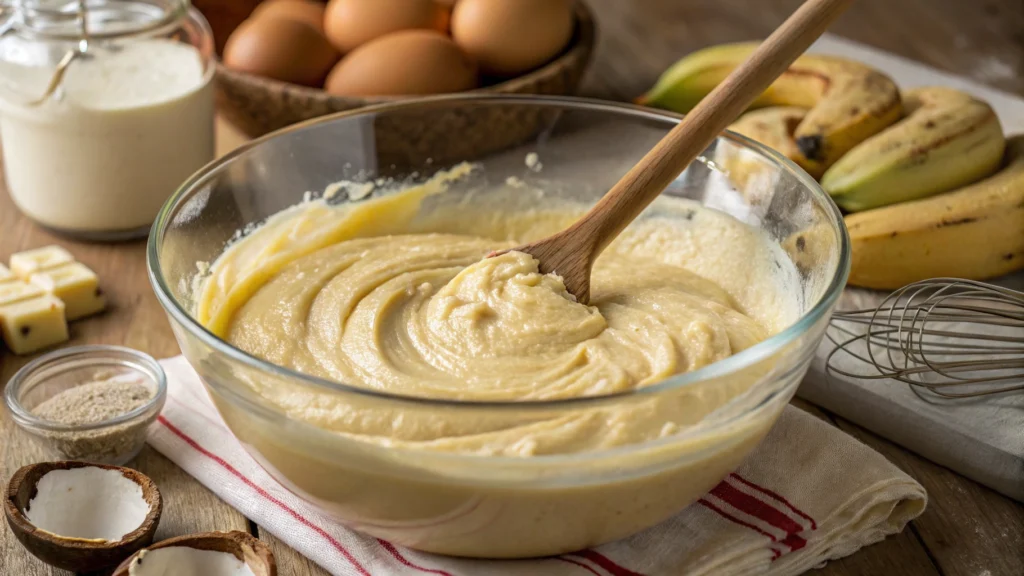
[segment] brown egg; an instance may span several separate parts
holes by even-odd
[[[436,31],[408,30],[389,34],[361,46],[342,59],[329,74],[325,86],[328,93],[344,96],[415,95],[463,91],[474,88],[477,82],[475,65],[448,37]]]
[[[431,29],[443,32],[447,31],[448,9],[433,0],[329,0],[324,19],[324,29],[328,38],[337,49],[346,53],[365,43],[392,32],[411,29]]]
[[[451,34],[457,44],[478,62],[483,72],[500,76],[511,76],[536,68],[558,54],[570,40],[573,32],[573,18],[570,0],[459,0],[455,6],[451,18]]]
[[[324,16],[326,7],[324,3],[313,0],[269,0],[258,5],[249,18],[262,17],[292,19],[307,23],[322,32]]]
[[[247,20],[231,35],[224,49],[224,64],[231,69],[293,83],[319,87],[324,78],[338,58],[338,54],[322,34],[306,23],[294,20],[261,17]]]

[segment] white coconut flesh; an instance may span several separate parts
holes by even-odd
[[[117,471],[94,467],[84,467],[64,470],[53,470],[42,476],[36,485],[36,494],[30,501],[25,514],[29,522],[38,528],[62,537],[91,540],[117,541],[141,526],[151,509],[143,496],[142,487]]]
[[[129,567],[129,576],[254,576],[252,570],[243,562],[230,553],[192,548],[185,546],[172,546],[153,550],[144,550],[134,559]]]

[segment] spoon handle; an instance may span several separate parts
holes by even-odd
[[[591,210],[572,226],[574,234],[589,238],[595,256],[609,243],[647,206],[724,130],[802,54],[854,0],[807,0],[754,51],[752,55],[709,94],[620,180]]]

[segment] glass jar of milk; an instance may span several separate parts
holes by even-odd
[[[8,190],[15,204],[37,223],[59,233],[88,240],[116,240],[145,236],[163,202],[188,177],[214,157],[212,76],[214,52],[209,24],[186,0],[0,0],[0,141]]]

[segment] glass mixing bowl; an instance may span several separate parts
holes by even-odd
[[[388,178],[417,180],[464,160],[483,166],[468,185],[455,184],[443,196],[474,203],[473,187],[517,178],[554,196],[564,194],[594,202],[679,120],[677,116],[631,106],[569,98],[454,96],[380,105],[307,122],[261,138],[213,163],[187,181],[162,209],[151,235],[147,252],[151,279],[185,356],[199,373],[228,426],[257,461],[287,488],[356,530],[420,550],[460,556],[509,558],[559,554],[622,538],[666,519],[696,500],[740,464],[775,422],[805,373],[849,270],[848,240],[839,211],[812,178],[779,154],[738,135],[724,134],[664,192],[695,200],[763,230],[791,259],[800,281],[793,289],[801,317],[778,334],[727,359],[633,392],[598,397],[530,402],[460,402],[393,395],[312,377],[263,361],[219,339],[194,319],[192,293],[200,263],[211,263],[241,231],[337,181]],[[571,417],[599,411],[712,402],[708,417],[673,427],[674,432],[652,441],[580,453],[513,457],[402,448],[320,428],[265,400],[257,389],[298,391],[325,397],[360,417],[458,422],[537,421]],[[442,203],[424,203],[420,210],[444,209]],[[673,415],[648,411],[654,419]],[[717,392],[743,389],[738,395]]]

